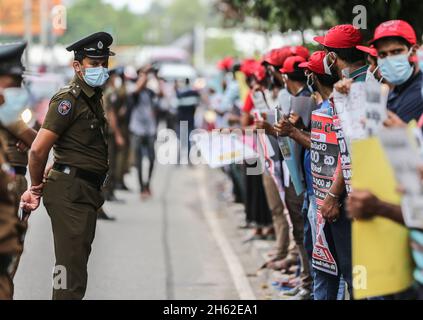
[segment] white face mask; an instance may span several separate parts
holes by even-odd
[[[323,61],[325,73],[327,75],[332,76],[333,74],[331,69],[335,63],[335,58],[331,65],[328,65],[328,60],[327,60],[330,53],[329,53],[324,57]]]
[[[380,80],[376,79],[375,75],[377,71],[379,68],[379,66],[378,65],[372,73],[369,68],[367,69],[366,78],[365,82],[376,82],[381,83],[383,81],[383,77],[382,76]]]

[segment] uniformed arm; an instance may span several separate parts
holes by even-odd
[[[109,124],[113,131],[116,143],[118,146],[122,146],[125,145],[125,141],[117,123],[117,118],[116,111],[113,109],[109,109],[107,112],[107,117]]]
[[[37,135],[37,131],[31,128],[28,128],[27,130],[22,133],[23,134],[19,136],[19,139],[29,148],[31,148],[31,146]]]
[[[20,120],[8,125],[6,128],[14,137],[22,142],[26,146],[24,147],[30,148],[37,134],[35,130],[31,128],[25,123],[21,120]]]
[[[42,184],[44,172],[50,151],[59,136],[55,133],[49,130],[41,128],[34,141],[30,152],[29,161],[29,169],[31,178],[31,182],[32,186],[37,186]]]
[[[31,180],[31,187],[21,196],[21,207],[26,211],[32,211],[38,208],[43,188],[43,178],[45,169],[50,151],[59,136],[55,133],[49,130],[41,128],[32,145],[29,157],[29,168]]]

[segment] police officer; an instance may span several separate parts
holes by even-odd
[[[121,80],[119,73],[119,68],[117,69],[109,70],[110,78],[106,86],[104,93],[104,106],[105,112],[109,125],[108,135],[109,157],[109,177],[107,186],[105,186],[105,199],[108,201],[118,201],[114,193],[116,186],[117,175],[116,177],[117,170],[117,155],[120,147],[123,147],[126,143],[120,129],[118,122],[118,113],[123,103],[119,93],[120,88],[117,84],[117,80]]]
[[[21,62],[21,57],[23,52],[26,47],[26,43],[22,42],[3,46],[3,62],[0,68],[0,87],[7,91],[10,89],[14,94],[14,100],[11,102],[10,93],[8,94],[9,98],[8,104],[11,104],[8,110],[13,110],[18,119],[9,122],[5,119],[4,123],[0,123],[0,135],[5,144],[6,159],[14,176],[15,188],[14,196],[16,200],[16,205],[15,210],[17,215],[19,207],[19,202],[21,195],[27,190],[27,182],[25,177],[28,163],[28,154],[26,150],[30,147],[36,135],[36,131],[28,127],[20,117],[20,114],[27,105],[28,99],[28,93],[26,89],[21,87],[22,79],[24,68]],[[10,268],[11,277],[13,278],[16,272],[21,255],[16,255]]]
[[[67,51],[73,51],[75,56],[73,64],[75,75],[71,82],[52,97],[45,120],[33,144],[30,154],[29,166],[32,186],[22,196],[21,205],[24,210],[35,210],[39,205],[41,196],[51,220],[54,239],[56,262],[55,274],[60,280],[55,279],[53,289],[53,299],[82,299],[85,294],[87,282],[87,265],[96,226],[97,212],[104,202],[101,191],[108,170],[107,125],[102,104],[102,88],[108,77],[108,58],[115,54],[108,49],[114,40],[109,33],[98,32],[84,38],[67,47]],[[43,183],[43,176],[49,152],[52,147],[54,151],[54,163]]]
[[[22,244],[21,237],[27,225],[18,219],[17,212],[21,188],[25,187],[24,169],[26,169],[25,154],[18,154],[16,143],[20,140],[30,146],[35,135],[20,119],[21,112],[26,107],[28,100],[28,92],[22,86],[22,76],[24,68],[21,62],[21,57],[26,45],[25,43],[13,43],[0,46],[0,299],[13,299],[13,275],[17,265],[16,261],[22,252]]]

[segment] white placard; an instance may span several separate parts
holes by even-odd
[[[402,200],[402,208],[404,220],[407,226],[411,228],[418,228],[423,229],[423,187],[419,173],[417,169],[421,161],[417,149],[413,146],[411,133],[405,128],[383,128],[380,132],[380,139],[386,154],[394,170],[397,180],[405,190]]]

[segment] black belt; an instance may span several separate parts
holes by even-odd
[[[106,181],[107,175],[103,175],[99,174],[93,172],[78,168],[67,165],[56,163],[54,163],[53,168],[55,170],[64,173],[68,174],[81,179],[84,180],[93,185],[98,189],[99,189],[103,186]]]
[[[23,175],[25,176],[27,172],[27,168],[23,166],[12,166],[13,170],[14,170],[15,174]]]

